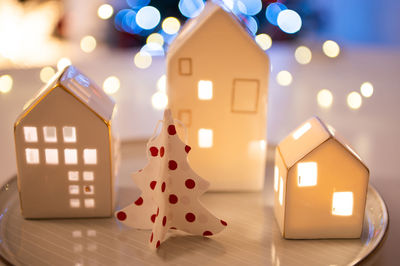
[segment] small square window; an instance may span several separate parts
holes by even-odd
[[[91,198],[87,199],[85,199],[84,202],[86,208],[94,208],[95,206],[95,200]]]
[[[39,142],[38,141],[37,128],[35,127],[24,127],[24,133],[25,141],[29,143]]]
[[[307,123],[303,125],[294,132],[293,135],[292,135],[295,140],[299,139],[302,136],[308,131],[311,129],[311,125],[308,121]]]
[[[84,185],[83,187],[83,191],[85,195],[90,195],[94,194],[94,186],[92,185]]]
[[[189,110],[179,110],[178,113],[178,118],[185,126],[189,127],[191,124],[191,111]]]
[[[94,173],[90,171],[84,171],[83,174],[83,180],[86,181],[93,181],[94,179]]]
[[[70,185],[69,188],[69,194],[76,195],[80,194],[79,193],[79,186],[77,185]]]
[[[70,199],[70,207],[73,208],[79,208],[80,206],[80,200],[78,199]]]
[[[283,181],[282,177],[280,177],[279,182],[279,202],[281,206],[283,203]]]
[[[57,165],[59,163],[58,154],[58,150],[56,149],[45,149],[45,154],[46,164],[52,164]]]
[[[56,143],[57,141],[56,127],[43,127],[44,138],[45,142],[52,143]]]
[[[179,61],[179,74],[182,75],[192,75],[192,60],[189,58],[180,58]]]
[[[213,145],[213,130],[211,129],[199,129],[198,134],[198,144],[200,148],[211,148]]]
[[[198,98],[201,100],[211,100],[213,97],[213,82],[209,80],[200,80],[198,83]]]
[[[298,182],[298,186],[303,187],[316,186],[317,184],[317,177],[318,173],[317,164],[316,162],[306,162],[302,163],[298,163],[297,168]]]
[[[279,175],[279,168],[276,166],[275,165],[274,172],[274,190],[277,191],[278,191],[278,187]]]
[[[77,164],[78,159],[77,158],[77,150],[75,149],[64,149],[65,164]]]
[[[87,164],[97,164],[97,150],[95,149],[84,149],[84,155],[83,153],[84,163]]]
[[[351,216],[353,212],[353,192],[334,192],[333,194],[332,207],[332,213],[333,215],[344,216]]]
[[[75,127],[65,126],[67,127],[63,127],[63,132],[64,142],[69,143],[75,143],[76,141],[76,129]]]
[[[25,148],[26,156],[26,160],[28,164],[39,164],[39,150],[37,149],[33,149],[27,148],[26,150]]]
[[[235,79],[233,83],[232,107],[232,112],[252,113],[256,113],[257,109],[259,94],[259,81],[255,79]]]
[[[69,171],[68,174],[68,180],[71,181],[79,181],[79,172],[77,171]]]

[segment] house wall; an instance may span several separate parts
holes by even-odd
[[[288,171],[284,161],[283,160],[279,148],[275,148],[275,158],[274,181],[274,210],[275,216],[281,233],[284,237],[284,227],[285,216],[286,194],[286,183]],[[279,198],[279,194],[282,187],[282,204],[280,203]],[[275,185],[275,175],[277,175],[277,181]],[[278,171],[276,174],[276,168]],[[282,180],[282,186],[280,183]]]
[[[110,216],[112,212],[112,183],[111,170],[109,128],[102,120],[85,105],[59,86],[53,90],[17,124],[15,131],[16,151],[17,157],[19,189],[23,216],[29,218],[74,217],[85,217]],[[64,126],[76,126],[77,143],[64,143],[62,130]],[[57,143],[44,143],[43,126],[55,126],[57,130]],[[97,149],[97,165],[84,165],[83,160],[83,149]],[[38,143],[26,143],[24,137],[24,126],[32,126],[37,127]],[[40,164],[27,164],[25,156],[25,148],[38,148]],[[50,165],[45,163],[45,148],[54,148],[58,150],[58,165]],[[64,149],[77,149],[78,163],[74,165],[66,165],[64,159]],[[68,181],[68,171],[79,171],[79,181]],[[83,181],[83,171],[92,171],[94,175],[94,181]],[[84,195],[83,190],[84,185],[94,185],[94,195]],[[69,185],[79,185],[79,195],[69,195]],[[70,208],[70,198],[80,199],[80,208]],[[86,208],[83,200],[92,198],[95,202],[95,208]]]

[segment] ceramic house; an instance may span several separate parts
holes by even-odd
[[[334,130],[331,126],[324,124],[319,118],[315,117],[307,121],[282,141],[276,148],[274,180],[274,209],[276,218],[283,237],[291,239],[349,238],[357,238],[361,236],[369,177],[369,171],[358,155]]]
[[[22,215],[27,218],[102,217],[113,215],[113,188],[114,166],[113,139],[111,133],[111,121],[115,105],[113,100],[91,81],[74,67],[70,66],[63,71],[59,73],[29,102],[25,105],[24,109],[15,122],[14,129],[18,175],[18,185]]]
[[[190,163],[194,170],[209,181],[211,190],[259,190],[263,188],[266,154],[267,90],[269,75],[269,60],[267,55],[257,44],[238,18],[219,3],[208,1],[203,11],[199,16],[188,21],[170,46],[167,56],[167,81],[169,105],[174,117],[183,122],[187,128],[189,145],[197,148],[189,156]],[[178,131],[182,137],[183,131]]]

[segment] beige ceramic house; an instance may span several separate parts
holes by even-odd
[[[70,66],[54,77],[44,89],[25,106],[24,110],[17,119],[14,125],[16,152],[18,171],[18,184],[22,213],[25,218],[90,217],[99,217],[110,216],[113,212],[113,181],[114,171],[111,129],[111,120],[115,104],[113,100],[74,67]]]
[[[269,61],[268,57],[236,17],[217,3],[208,1],[202,13],[197,17],[188,21],[170,47],[167,56],[167,77],[169,106],[174,116],[183,122],[188,130],[188,144],[196,148],[189,154],[189,161],[194,170],[211,182],[211,190],[259,190],[263,188],[266,152],[267,94],[269,74]]]
[[[306,122],[287,137],[276,147],[274,182],[275,197],[274,202],[275,215],[283,237],[294,239],[345,238],[359,238],[362,230],[369,176],[369,171],[358,155],[339,137],[332,127],[326,125],[315,117]]]

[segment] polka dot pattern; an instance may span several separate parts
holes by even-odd
[[[185,219],[189,222],[191,222],[191,223],[195,221],[196,218],[194,214],[192,213],[188,213],[185,215]]]
[[[158,155],[158,151],[157,147],[152,146],[149,150],[150,150],[151,156],[155,157],[156,156]]]
[[[203,236],[211,236],[214,234],[210,231],[204,231],[203,234]]]
[[[192,179],[187,179],[185,182],[185,186],[189,189],[193,189],[195,186],[195,181]]]
[[[168,166],[170,170],[176,170],[178,166],[177,162],[173,160],[171,160],[168,162]]]
[[[143,203],[143,199],[144,198],[140,197],[134,202],[136,204],[134,205],[141,206]]]
[[[175,125],[169,125],[168,128],[168,134],[171,135],[175,135],[176,134],[176,130]]]
[[[167,217],[165,216],[164,216],[162,221],[162,225],[165,226],[167,221]]]
[[[152,232],[150,239],[150,244],[153,240],[153,234]]]
[[[221,220],[220,221],[223,226],[227,226],[227,223],[225,221]]]
[[[150,187],[153,191],[154,190],[157,183],[157,181],[151,181],[150,183]]]
[[[174,194],[170,194],[169,197],[169,202],[172,204],[176,204],[178,201],[178,197]]]
[[[185,152],[188,153],[190,152],[191,148],[189,145],[186,145],[185,148]]]
[[[154,223],[155,223],[156,218],[156,214],[152,214],[154,215],[151,215],[151,222]]]
[[[157,241],[156,246],[156,248],[159,248],[160,244],[160,241]]]
[[[165,192],[166,187],[166,183],[164,182],[163,182],[161,187],[161,191],[164,192]]]
[[[122,221],[126,220],[127,216],[125,212],[123,211],[119,211],[117,214],[117,219],[121,221]]]
[[[162,158],[163,157],[165,152],[165,148],[162,146],[160,149],[160,157]]]

